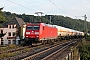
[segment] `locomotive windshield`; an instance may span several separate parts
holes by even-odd
[[[39,30],[39,26],[34,26],[34,30]]]
[[[27,26],[26,30],[27,29],[28,30],[32,30],[33,28],[33,26]]]
[[[40,27],[38,26],[27,26],[27,28],[25,29],[30,30],[39,30]]]

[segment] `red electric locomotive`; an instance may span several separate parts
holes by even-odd
[[[35,42],[39,42],[52,39],[56,39],[58,35],[58,33],[56,32],[58,32],[57,28],[52,25],[43,23],[29,23],[28,25],[27,23],[25,34],[25,38],[27,39],[27,43],[31,44]]]

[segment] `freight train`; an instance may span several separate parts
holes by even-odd
[[[45,43],[43,42],[48,41],[59,39],[57,40],[66,39],[67,39],[79,37],[83,37],[84,35],[84,33],[80,31],[77,31],[72,29],[66,28],[61,26],[48,24],[44,23],[28,23],[26,26],[25,35],[25,39],[27,39],[24,41],[28,44],[32,45],[32,43],[39,42]]]

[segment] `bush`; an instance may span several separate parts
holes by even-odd
[[[86,42],[82,42],[79,47],[80,56],[80,60],[88,60],[90,57],[90,41],[84,41]]]
[[[90,41],[90,35],[87,35],[86,40]]]
[[[11,44],[6,48],[8,48],[12,49],[18,47],[16,46],[17,45]]]

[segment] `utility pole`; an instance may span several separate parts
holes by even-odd
[[[87,31],[87,23],[86,19],[87,19],[86,15],[82,16],[78,16],[80,17],[84,17],[84,34],[86,35],[84,35],[86,39]],[[76,17],[76,16],[75,15],[75,17]]]
[[[51,15],[50,17],[50,25],[51,23]]]
[[[86,39],[87,31],[87,24],[86,20],[87,18],[85,14],[84,16],[83,16],[85,21],[84,22],[84,29],[85,37]]]

